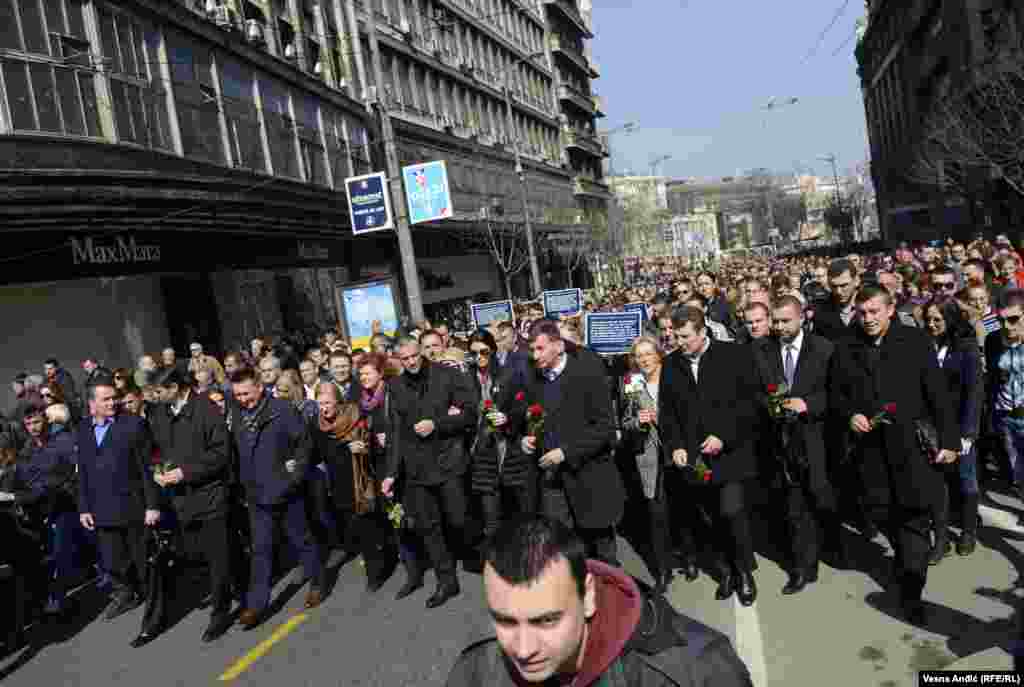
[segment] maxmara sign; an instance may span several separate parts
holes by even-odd
[[[94,237],[76,238],[70,238],[74,265],[93,264],[120,264],[159,263],[161,259],[161,247],[157,245],[139,245],[134,237],[117,236],[109,239],[100,240]]]

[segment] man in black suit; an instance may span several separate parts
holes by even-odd
[[[666,387],[663,379],[659,401],[667,421],[679,426],[678,434],[669,436],[666,447],[675,463],[682,466],[694,464],[699,454],[712,472],[709,483],[695,486],[693,493],[711,517],[715,527],[713,538],[718,558],[720,581],[715,597],[723,601],[736,592],[741,603],[750,606],[757,597],[753,571],[755,564],[749,519],[745,501],[745,483],[757,476],[756,451],[758,416],[757,402],[758,378],[750,347],[710,340],[702,311],[684,306],[673,314],[673,325],[683,355],[682,372],[673,376]]]
[[[460,593],[456,563],[445,537],[446,528],[452,544],[467,550],[466,532],[467,504],[464,479],[469,463],[465,434],[477,426],[479,399],[469,376],[459,370],[428,361],[421,352],[419,343],[411,337],[400,337],[396,343],[397,353],[405,372],[392,382],[390,407],[392,432],[382,489],[385,496],[391,496],[397,478],[402,478],[404,484],[403,507],[420,535],[433,564],[437,578],[437,589],[426,601],[427,608],[436,608]],[[397,598],[403,598],[422,586],[422,571],[409,569],[410,578],[397,594]]]
[[[149,474],[152,451],[152,440],[146,420],[128,415],[115,415],[115,392],[111,381],[100,380],[88,388],[88,401],[91,418],[81,423],[77,436],[80,486],[79,499],[80,521],[85,528],[98,531],[98,540],[104,564],[113,581],[114,591],[113,598],[105,617],[111,620],[141,604],[141,586],[146,573],[146,550],[145,527],[155,525],[159,521],[158,491]]]
[[[930,533],[931,508],[941,487],[941,473],[930,463],[943,464],[955,462],[960,448],[959,427],[956,412],[939,368],[932,344],[924,331],[902,325],[895,317],[895,305],[889,292],[880,287],[864,287],[856,297],[860,334],[839,346],[833,359],[831,401],[835,413],[846,420],[855,437],[854,461],[860,470],[868,516],[881,526],[896,552],[896,590],[908,620],[917,625],[924,621],[924,608],[921,601],[931,548]],[[917,429],[921,419],[934,420],[939,450],[934,456],[926,456],[918,444]],[[884,412],[884,422],[876,420]]]
[[[543,431],[541,436],[531,436],[525,418],[519,418],[515,432],[521,439],[518,446],[524,453],[535,456],[541,471],[540,507],[543,513],[577,530],[587,545],[589,556],[618,566],[615,527],[624,513],[625,491],[612,454],[615,437],[615,425],[603,362],[592,352],[584,348],[577,348],[570,353],[560,335],[557,323],[541,319],[530,328],[530,344],[535,368],[526,387],[525,399],[528,406],[539,404],[543,410]]]
[[[227,521],[228,509],[228,484],[230,472],[228,433],[223,417],[208,398],[194,393],[179,370],[172,368],[159,372],[156,383],[161,390],[163,403],[153,408],[149,416],[155,442],[165,469],[154,476],[154,481],[162,487],[170,488],[171,501],[189,548],[195,550],[209,563],[211,591],[211,621],[202,637],[202,642],[210,642],[222,635],[231,625],[231,563]],[[153,639],[151,635],[145,633],[138,638],[140,644]]]
[[[840,551],[840,525],[836,514],[835,501],[827,470],[825,443],[825,421],[828,410],[829,373],[834,347],[827,339],[803,332],[804,318],[802,304],[794,296],[783,296],[774,304],[773,321],[775,336],[754,341],[752,346],[766,402],[768,385],[785,385],[788,390],[784,408],[792,414],[790,424],[779,426],[776,419],[768,418],[767,436],[772,438],[768,456],[779,470],[783,491],[783,510],[789,531],[792,560],[788,581],[781,591],[788,596],[802,591],[806,585],[817,581],[822,535],[834,551]],[[789,455],[780,455],[782,449],[774,439],[779,431],[792,430]]]
[[[854,265],[848,259],[836,259],[829,265],[828,276],[831,299],[828,303],[816,309],[814,315],[814,333],[836,343],[857,334],[856,310],[854,299],[860,287],[860,278]]]

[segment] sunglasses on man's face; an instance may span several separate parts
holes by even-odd
[[[1004,316],[998,316],[998,320],[1005,325],[1016,326],[1020,322],[1024,315],[1020,315]]]
[[[955,282],[934,282],[933,285],[934,287],[945,290],[955,290],[956,286]]]

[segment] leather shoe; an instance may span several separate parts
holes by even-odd
[[[130,642],[130,648],[139,648],[148,644],[154,640],[157,636],[157,632],[142,632]]]
[[[366,591],[369,593],[374,593],[380,589],[384,584],[386,580],[379,577],[374,577],[368,576],[366,582]]]
[[[309,590],[305,598],[304,605],[306,609],[312,609],[320,606],[323,600],[323,595],[321,589],[317,587],[314,587]]]
[[[422,577],[409,577],[396,594],[395,599],[400,600],[408,596],[424,586]]]
[[[262,621],[263,611],[261,610],[246,608],[239,614],[238,622],[246,631],[254,629]]]
[[[202,635],[201,640],[204,643],[209,643],[217,639],[227,632],[231,625],[232,621],[230,614],[225,612],[212,615],[209,625]]]
[[[715,598],[718,600],[725,600],[731,597],[735,590],[735,578],[731,572],[725,573],[722,576],[715,594]]]
[[[457,582],[452,583],[443,583],[439,584],[433,595],[426,600],[426,608],[431,609],[436,608],[442,605],[452,598],[460,594],[460,588]]]
[[[972,532],[965,531],[958,540],[956,547],[957,554],[961,556],[967,556],[975,551],[977,542],[976,535]]]
[[[784,595],[790,595],[797,594],[805,588],[809,581],[803,572],[804,571],[796,571],[791,573],[787,582],[780,592]]]
[[[738,574],[739,582],[736,591],[738,599],[743,606],[750,606],[755,602],[757,594],[756,584],[752,572],[744,571]]]

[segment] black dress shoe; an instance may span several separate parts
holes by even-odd
[[[158,633],[154,632],[142,632],[130,642],[130,647],[135,648],[139,648],[148,644],[156,638]]]
[[[968,531],[966,531],[961,534],[956,546],[956,551],[958,555],[963,556],[969,555],[975,551],[977,542],[975,533]]]
[[[431,609],[436,608],[442,605],[452,598],[460,594],[460,588],[457,582],[452,583],[443,583],[439,584],[433,595],[426,600],[426,608]]]
[[[715,598],[718,600],[725,600],[731,597],[735,590],[736,579],[732,573],[724,573],[722,576],[715,594]]]
[[[209,643],[214,641],[226,633],[233,623],[230,613],[225,612],[212,615],[209,625],[202,635],[201,640],[204,643]]]
[[[756,599],[757,593],[756,584],[752,572],[748,571],[739,572],[738,579],[738,584],[736,590],[737,597],[743,606],[749,606],[753,604]]]
[[[780,592],[784,595],[791,595],[796,594],[803,590],[809,582],[802,571],[796,571],[791,573],[787,582]]]
[[[395,599],[400,600],[408,596],[417,590],[423,587],[424,585],[422,577],[417,577],[413,578],[410,576],[396,594]]]

